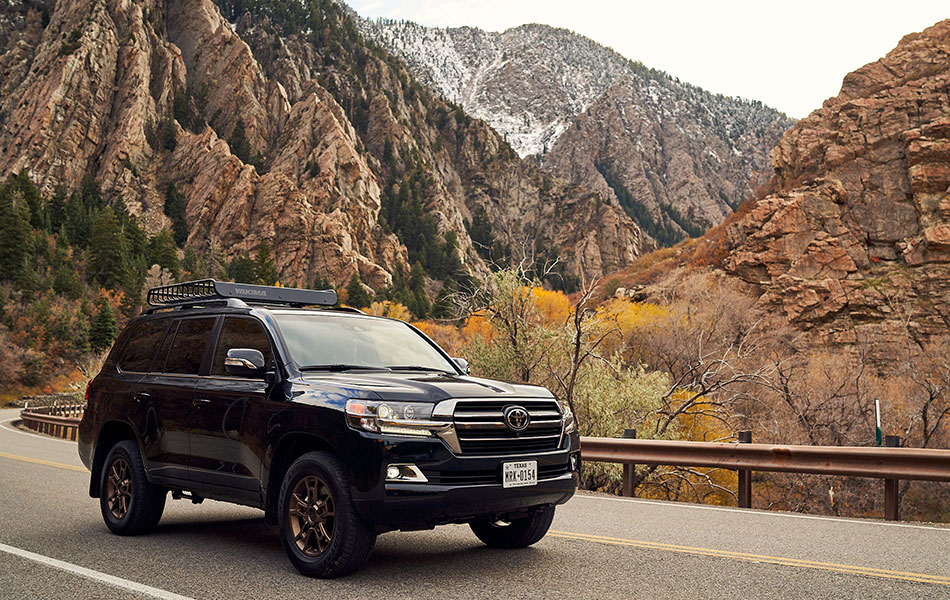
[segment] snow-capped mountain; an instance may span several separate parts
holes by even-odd
[[[545,169],[574,182],[603,191],[626,209],[661,244],[672,243],[686,234],[696,235],[720,221],[752,192],[753,183],[768,169],[768,153],[792,122],[786,116],[758,102],[714,94],[647,67],[572,31],[537,24],[525,25],[497,33],[470,27],[436,28],[403,21],[357,19],[362,34],[403,58],[415,76],[496,129],[521,156],[537,155]]]

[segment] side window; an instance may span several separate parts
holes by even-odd
[[[168,320],[163,319],[144,322],[133,325],[128,335],[128,339],[119,362],[119,368],[124,371],[137,372],[146,372],[150,370],[151,364],[168,324]]]
[[[257,349],[263,354],[266,366],[272,365],[272,354],[270,344],[265,332],[259,323],[252,319],[245,318],[227,317],[224,322],[216,348],[211,368],[211,375],[228,375],[224,363],[228,349],[238,348]]]
[[[215,322],[215,317],[207,318],[182,319],[171,343],[163,372],[172,373],[198,375],[205,349]]]

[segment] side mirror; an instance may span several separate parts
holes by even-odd
[[[466,359],[458,357],[452,358],[452,359],[455,364],[463,373],[467,375],[471,373],[471,367],[469,363]]]
[[[263,355],[259,350],[243,348],[228,349],[226,360],[224,362],[226,370],[230,375],[241,377],[263,377],[265,374],[265,361]]]

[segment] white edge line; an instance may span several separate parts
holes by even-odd
[[[792,518],[835,522],[844,524],[869,525],[939,531],[950,533],[950,527],[945,527],[885,522],[841,517],[831,517],[799,514],[784,512],[714,506],[697,504],[685,502],[668,502],[634,498],[604,496],[578,493],[573,498],[601,500],[653,505],[674,508],[717,511],[738,513],[746,515],[755,515]]]
[[[15,555],[103,583],[122,588],[163,600],[194,600],[188,597],[103,573],[25,550],[0,543],[0,551]]]
[[[20,417],[15,417],[0,422],[0,428],[4,429],[8,431],[28,436],[45,440],[70,444],[76,444],[72,440],[68,440],[56,438],[40,434],[20,430],[14,427],[7,426],[6,424],[15,421],[21,420]]]

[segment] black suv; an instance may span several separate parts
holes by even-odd
[[[209,498],[261,508],[271,523],[276,522],[282,543],[294,567],[309,576],[334,577],[353,571],[367,560],[379,532],[424,529],[447,523],[469,523],[476,536],[489,546],[521,548],[541,540],[552,522],[555,507],[574,495],[579,460],[579,440],[571,412],[543,388],[470,377],[464,360],[451,358],[423,333],[406,323],[336,307],[336,292],[246,285],[204,280],[151,289],[147,298],[153,308],[131,322],[119,336],[103,367],[87,388],[87,405],[79,429],[79,454],[91,473],[89,495],[99,498],[103,518],[112,532],[128,536],[154,529],[162,514],[167,493],[196,502]]]

